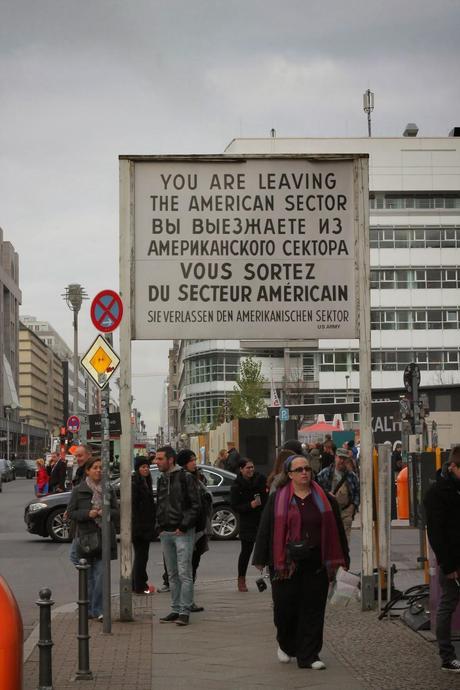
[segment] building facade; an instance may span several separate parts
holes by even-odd
[[[460,139],[457,135],[435,138],[411,137],[380,138],[286,139],[234,139],[226,149],[226,154],[280,154],[369,153],[370,223],[372,389],[379,390],[403,388],[403,372],[409,362],[417,362],[421,370],[421,387],[460,384]],[[240,357],[251,352],[261,358],[266,379],[274,381],[279,394],[283,391],[286,403],[325,403],[355,401],[359,395],[359,349],[357,340],[332,340],[320,339],[315,347],[296,341],[247,342],[231,341],[180,341],[178,348],[178,420],[183,431],[197,431],[206,418],[210,421],[227,392],[232,390]]]

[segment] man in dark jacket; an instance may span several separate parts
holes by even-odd
[[[47,471],[49,475],[49,493],[60,493],[65,491],[65,487],[67,468],[66,461],[61,459],[55,451],[51,455],[50,464]]]
[[[170,584],[172,604],[171,613],[160,619],[161,624],[173,622],[183,626],[188,625],[190,610],[193,603],[193,588],[192,557],[195,539],[195,528],[200,506],[197,484],[191,474],[176,465],[176,454],[171,446],[163,446],[156,451],[156,461],[161,474],[157,483],[157,520],[160,530],[160,537]]]
[[[241,457],[238,451],[235,447],[234,441],[228,441],[227,444],[227,459],[225,462],[224,468],[229,471],[235,474],[239,472],[239,464]]]
[[[92,451],[89,445],[81,445],[78,446],[74,454],[74,456],[77,462],[77,469],[72,483],[74,487],[80,484],[85,478],[85,468],[86,464],[92,457]],[[77,566],[79,563],[79,558],[77,552],[77,546],[75,536],[75,524],[72,522],[70,526],[70,535],[72,538],[71,549],[70,547],[69,558],[73,565]],[[68,520],[68,510],[64,514],[64,519]]]
[[[426,512],[428,537],[439,566],[439,582],[441,589],[441,596],[437,612],[436,635],[442,662],[441,670],[460,673],[460,662],[456,657],[456,652],[451,640],[451,630],[452,616],[455,611],[460,600],[460,446],[456,446],[450,452],[449,459],[438,473],[436,483],[432,485],[426,493],[424,501]]]
[[[232,485],[230,498],[232,507],[239,514],[239,535],[241,543],[241,549],[238,564],[238,591],[247,593],[246,576],[247,569],[256,538],[261,515],[267,499],[266,477],[262,474],[255,472],[254,462],[244,457],[240,462],[240,471]]]

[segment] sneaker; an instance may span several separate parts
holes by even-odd
[[[158,593],[165,593],[170,592],[170,586],[165,584],[163,585],[157,589]]]
[[[166,616],[162,617],[159,619],[160,623],[169,623],[176,622],[179,618],[179,614],[175,612],[171,612]]]
[[[290,663],[291,657],[284,652],[279,646],[277,652],[277,657],[280,663]]]
[[[318,659],[311,664],[310,668],[314,670],[324,670],[326,669],[326,665],[322,661]]]
[[[180,614],[177,619],[176,621],[176,625],[182,626],[186,626],[189,625],[189,615],[185,614]]]
[[[456,673],[460,673],[460,661],[456,659],[451,660],[453,661],[445,662],[443,663],[441,669],[443,671]]]
[[[143,594],[149,595],[150,594],[154,594],[156,590],[154,585],[148,584],[147,588],[143,591]]]
[[[200,606],[197,606],[194,602],[190,608],[190,612],[202,612],[204,611],[204,607]]]
[[[103,614],[101,614],[97,616],[97,621],[102,622],[103,622]]]

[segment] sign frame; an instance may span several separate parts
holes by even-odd
[[[242,163],[248,160],[273,160],[352,161],[353,188],[352,192],[354,235],[354,270],[357,325],[357,335],[359,339],[360,371],[359,381],[361,436],[361,478],[362,500],[361,504],[362,536],[362,610],[371,610],[374,606],[372,490],[371,372],[370,283],[369,216],[369,153],[328,153],[314,154],[303,153],[299,154],[254,154],[236,155],[232,154],[183,156],[145,156],[119,155],[119,189],[120,211],[119,242],[120,294],[123,300],[125,316],[120,326],[120,409],[123,429],[130,429],[131,403],[131,342],[136,339],[133,296],[135,287],[133,266],[134,260],[135,216],[135,170],[137,165],[150,161],[162,162],[179,161],[191,163],[211,162],[217,165],[224,163]],[[121,484],[123,488],[121,495],[120,566],[120,620],[132,620],[133,614],[131,588],[131,526],[130,521],[132,440],[128,432],[121,435]],[[280,340],[296,340],[294,336],[280,333]],[[301,340],[311,339],[307,331],[298,335]],[[243,340],[249,339],[236,332],[232,337]],[[328,333],[323,337],[331,341],[338,337]],[[187,328],[183,327],[183,335],[187,335]],[[162,332],[161,339],[166,337]]]
[[[103,336],[99,334],[94,340],[81,360],[80,364],[87,372],[92,379],[101,390],[107,385],[110,379],[117,369],[120,363],[120,358]],[[91,361],[100,350],[110,361],[105,369],[98,371]]]

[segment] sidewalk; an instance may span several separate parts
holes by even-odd
[[[112,635],[103,635],[100,624],[90,620],[90,664],[94,681],[72,681],[77,665],[77,611],[58,613],[53,621],[53,690],[147,690],[237,690],[315,688],[353,690],[448,690],[459,687],[457,677],[441,672],[435,645],[397,621],[378,621],[376,612],[361,612],[358,605],[344,609],[329,609],[322,657],[328,668],[324,672],[298,669],[295,663],[281,664],[277,661],[270,592],[258,593],[254,583],[255,578],[248,578],[250,592],[237,593],[234,578],[197,583],[195,600],[206,608],[203,613],[192,614],[191,625],[185,629],[174,625],[159,625],[159,616],[169,612],[169,594],[156,594],[150,597],[134,599],[136,619],[133,623],[120,623],[115,620]],[[36,690],[38,686],[38,651],[36,646],[25,664],[24,690]]]

